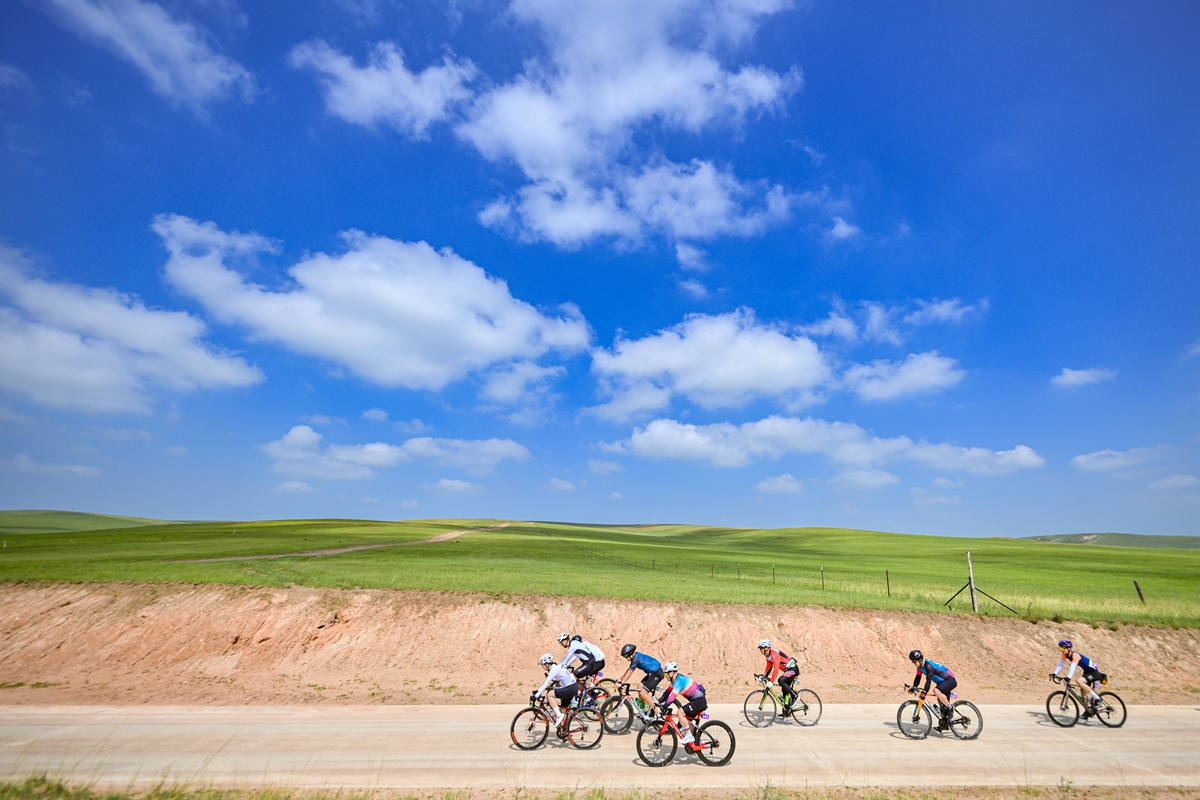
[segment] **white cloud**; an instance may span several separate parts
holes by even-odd
[[[548,482],[547,486],[552,490],[559,491],[572,491],[576,488],[574,484],[568,481],[557,478],[551,478]]]
[[[936,477],[930,482],[933,486],[946,489],[959,488],[965,485],[965,482],[957,480],[950,479],[943,477]]]
[[[334,49],[324,41],[316,40],[297,45],[290,53],[289,62],[293,67],[312,69],[323,87],[327,112],[348,122],[372,128],[382,124],[414,138],[427,138],[430,124],[447,119],[452,107],[469,99],[473,95],[466,85],[478,75],[475,66],[468,59],[458,60],[448,53],[440,63],[429,66],[418,75],[406,68],[402,50],[392,42],[381,42],[371,51],[368,65],[360,67],[348,56]]]
[[[419,507],[419,502],[412,500],[405,500],[400,502],[399,507],[407,509],[414,509]]]
[[[615,500],[619,500],[623,499],[623,495],[618,492],[614,492],[610,495],[610,499]]]
[[[767,478],[755,485],[755,489],[760,492],[767,493],[796,494],[803,491],[803,483],[799,480],[795,479],[791,474],[786,473],[778,476]]]
[[[15,411],[5,406],[0,405],[0,422],[4,422],[12,424],[26,424],[32,421],[30,417]]]
[[[935,351],[919,354],[911,354],[901,363],[878,359],[869,365],[855,365],[845,372],[844,379],[848,386],[863,400],[890,400],[938,391],[956,386],[966,373],[957,367],[957,360],[941,356]]]
[[[446,249],[436,251],[425,242],[409,243],[352,231],[342,235],[350,250],[342,255],[310,254],[288,271],[295,284],[278,292],[247,282],[244,276],[228,267],[225,260],[273,249],[273,245],[260,236],[221,232],[215,225],[173,215],[160,215],[153,224],[170,252],[165,272],[176,287],[199,300],[221,321],[246,325],[256,338],[272,340],[298,352],[327,359],[376,384],[437,391],[472,372],[513,361],[527,361],[555,351],[569,354],[585,348],[591,332],[575,307],[565,305],[562,316],[547,317],[528,304],[511,297],[507,284]]]
[[[878,341],[899,346],[904,339],[895,321],[899,320],[912,329],[935,323],[960,323],[967,315],[985,310],[988,305],[986,298],[975,305],[964,305],[960,299],[936,300],[916,299],[914,309],[911,304],[890,306],[878,302],[864,301],[853,309],[848,309],[845,303],[834,297],[832,310],[828,318],[799,328],[801,332],[816,336],[836,336],[850,342],[856,341],[860,335],[867,341]]]
[[[862,305],[865,312],[865,319],[863,323],[863,335],[867,340],[884,342],[898,346],[902,343],[900,335],[893,327],[892,320],[899,309],[887,307],[879,303],[865,302]]]
[[[35,87],[32,81],[25,72],[13,65],[4,63],[0,63],[0,87],[26,91],[32,90]]]
[[[682,395],[705,408],[736,407],[758,397],[776,398],[797,405],[814,402],[813,391],[831,377],[831,370],[815,342],[803,336],[789,335],[783,328],[759,322],[749,309],[716,316],[692,315],[680,324],[638,340],[618,340],[611,350],[594,349],[592,369],[601,381],[601,390],[613,399],[591,412],[606,419],[623,420],[638,412],[665,408],[673,395]]]
[[[82,37],[96,41],[135,66],[141,71],[155,93],[205,118],[207,105],[236,94],[249,103],[257,92],[254,76],[239,63],[215,51],[208,32],[190,22],[172,17],[161,5],[143,0],[40,0],[63,25]]]
[[[442,478],[435,483],[428,483],[422,484],[422,487],[436,492],[448,494],[462,494],[467,493],[477,488],[474,484],[463,480]]]
[[[384,422],[388,420],[389,416],[387,412],[381,409],[375,408],[364,411],[361,415],[363,419],[375,422]]]
[[[842,217],[838,216],[833,218],[833,225],[826,233],[826,239],[830,241],[843,241],[852,238],[861,233],[861,229],[858,227],[846,222]]]
[[[827,318],[798,328],[799,332],[815,336],[835,336],[849,342],[854,342],[858,337],[858,328],[854,320],[847,315],[844,304],[839,301],[835,301],[833,309]]]
[[[79,477],[90,478],[99,477],[102,473],[100,469],[94,466],[69,464],[49,464],[36,462],[26,454],[20,454],[15,457],[1,461],[9,470],[20,472],[59,477]]]
[[[1020,445],[1009,451],[995,451],[980,447],[967,448],[947,443],[935,444],[902,436],[888,439],[870,436],[866,430],[851,423],[773,416],[761,420],[735,425],[731,423],[704,425],[685,424],[671,419],[657,419],[643,428],[637,426],[628,440],[600,444],[602,450],[655,459],[704,460],[718,466],[738,467],[760,458],[776,459],[788,453],[822,454],[837,464],[863,468],[895,460],[908,460],[941,470],[960,470],[977,474],[1007,474],[1018,470],[1043,466],[1045,460],[1029,447]]]
[[[188,455],[189,451],[186,447],[175,445],[167,448],[163,451],[166,453],[173,456],[180,457]]]
[[[597,475],[605,475],[615,473],[623,470],[622,465],[616,462],[606,460],[588,459],[587,466],[590,472]]]
[[[1105,368],[1092,368],[1077,370],[1064,367],[1061,373],[1050,380],[1053,386],[1065,388],[1072,388],[1115,379],[1118,371]]]
[[[1188,358],[1200,355],[1200,340],[1198,340],[1191,344],[1187,349],[1185,355]]]
[[[914,487],[909,491],[913,499],[913,504],[918,507],[932,507],[956,505],[961,504],[961,499],[958,495],[948,496],[926,490],[920,487]]]
[[[873,470],[858,470],[843,472],[828,481],[836,487],[843,490],[874,490],[899,482],[899,477],[885,471],[877,469]]]
[[[1195,476],[1187,474],[1177,474],[1148,483],[1149,488],[1158,491],[1175,491],[1195,489],[1200,488],[1200,479]]]
[[[93,427],[84,434],[89,437],[108,440],[125,442],[130,441],[151,441],[154,437],[150,432],[140,429],[134,429],[130,428],[122,429],[101,429]]]
[[[1073,457],[1070,464],[1079,469],[1090,472],[1104,472],[1136,466],[1153,460],[1161,456],[1164,449],[1158,447],[1143,447],[1120,451],[1107,449]]]
[[[917,300],[918,309],[906,314],[903,321],[914,327],[943,322],[959,322],[968,314],[977,310],[974,306],[963,305],[959,299],[955,298],[950,300],[936,301]]]
[[[693,279],[685,279],[679,281],[679,286],[684,292],[693,297],[698,298],[703,298],[707,297],[709,293],[707,288],[701,283]]]
[[[191,314],[146,308],[138,297],[109,290],[45,280],[29,275],[26,260],[16,251],[0,248],[0,299],[0,338],[0,387],[48,406],[106,413],[127,412],[148,413],[158,392],[251,385],[265,379],[260,371],[243,360],[200,341],[207,331],[204,323]]]
[[[321,414],[301,416],[302,420],[311,424],[325,426],[336,424],[345,424],[346,420],[339,417],[333,417]]]
[[[485,474],[504,460],[524,461],[531,456],[525,447],[510,439],[491,438],[484,440],[439,439],[421,437],[407,440],[402,447],[403,451],[411,457],[428,459],[440,465],[461,467],[472,473]]]
[[[487,376],[481,395],[483,399],[511,405],[536,403],[546,399],[549,389],[549,384],[566,374],[566,369],[559,365],[548,367],[543,367],[527,360],[504,365],[495,369]]]
[[[696,247],[683,242],[678,242],[675,247],[676,257],[681,266],[687,269],[698,271],[704,271],[708,268],[707,255],[704,251]]]
[[[417,418],[407,421],[398,421],[394,423],[395,427],[403,433],[410,434],[420,434],[432,430],[433,426],[426,424]]]
[[[308,484],[302,481],[286,481],[276,486],[276,491],[282,493],[306,494],[318,491]]]

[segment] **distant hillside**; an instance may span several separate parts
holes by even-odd
[[[77,532],[128,528],[164,524],[162,520],[62,511],[30,510],[14,510],[12,511],[0,511],[0,533],[7,535],[24,534]]]
[[[1130,547],[1184,549],[1200,549],[1200,536],[1169,536],[1117,533],[1083,533],[1079,534],[1066,534],[1026,537],[1038,541],[1074,544],[1085,544]]]

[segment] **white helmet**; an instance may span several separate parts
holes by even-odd
[[[772,644],[771,640],[767,639],[762,639],[758,644],[758,649],[768,649],[772,648]]]
[[[678,666],[676,662],[670,661],[663,664],[663,668],[664,672],[678,672]]]
[[[566,644],[571,638],[570,634],[566,632],[563,632],[558,635],[557,639],[558,643],[562,644]]]
[[[539,660],[539,664],[543,666],[547,666],[555,663],[555,658],[549,653],[545,653]]]

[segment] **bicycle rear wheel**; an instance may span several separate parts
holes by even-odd
[[[822,703],[816,692],[810,689],[799,689],[796,697],[791,706],[791,717],[802,726],[811,726],[817,724],[822,714]]]
[[[528,707],[519,712],[513,719],[510,732],[514,745],[523,750],[531,750],[541,746],[546,740],[550,727],[550,722],[544,713],[539,709],[532,707]]]
[[[747,697],[744,704],[744,715],[751,726],[758,728],[767,727],[775,721],[777,714],[777,704],[772,695],[764,689],[760,689],[751,692]]]
[[[1053,723],[1062,727],[1071,727],[1077,723],[1080,713],[1079,704],[1070,693],[1060,690],[1051,693],[1047,698],[1046,707],[1049,718]]]
[[[957,701],[952,707],[950,722],[951,732],[960,739],[969,740],[977,738],[982,731],[983,721],[979,709],[972,703],[965,701]]]
[[[585,692],[578,701],[577,707],[581,710],[585,710],[589,709],[595,711],[599,715],[600,710],[605,702],[609,699],[609,694],[603,689],[599,687],[592,687]]]
[[[911,739],[918,740],[926,738],[932,729],[932,717],[928,708],[914,700],[908,700],[901,704],[897,713],[897,724],[902,734]]]
[[[613,697],[619,695],[619,684],[617,680],[613,678],[604,678],[596,682],[596,686],[604,691],[609,697]]]
[[[578,749],[592,749],[598,745],[604,734],[604,730],[599,713],[591,709],[581,709],[570,712],[565,724],[567,738],[570,744]]]
[[[627,697],[615,696],[608,699],[601,708],[601,716],[604,728],[610,734],[618,735],[626,733],[630,730],[634,716],[632,703]]]
[[[736,742],[732,729],[726,724],[720,721],[710,721],[699,728],[697,742],[701,748],[696,753],[700,760],[708,766],[723,766],[731,760],[736,747]]]
[[[1104,725],[1112,728],[1121,727],[1126,719],[1126,706],[1119,696],[1111,692],[1102,692],[1098,694],[1101,699],[1095,710],[1098,720]]]
[[[678,742],[675,732],[669,728],[661,734],[658,725],[652,725],[644,728],[639,732],[636,745],[639,756],[648,766],[655,767],[665,766],[673,759],[678,747]]]

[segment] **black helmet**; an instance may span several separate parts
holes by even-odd
[[[637,649],[635,644],[630,643],[624,645],[621,649],[620,653],[622,657],[628,658],[632,658]]]
[[[909,654],[909,659],[914,663],[918,663],[924,659],[923,653],[918,649],[913,649]]]
[[[575,635],[571,637],[571,641],[574,642],[582,642],[583,640],[581,635]]]

